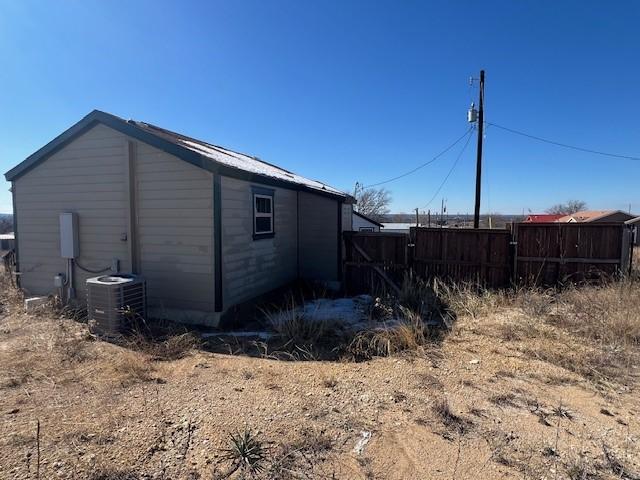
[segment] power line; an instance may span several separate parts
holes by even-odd
[[[473,127],[467,132],[468,137],[463,147],[456,158],[451,168],[445,177],[432,197],[427,204],[419,208],[424,209],[430,205],[440,192],[443,187],[454,170],[467,147],[472,137],[472,133]]]
[[[433,158],[409,171],[400,175],[387,180],[372,184],[362,187],[363,188],[369,188],[385,184],[394,181],[412,174],[424,167],[434,162],[450,150],[462,140],[463,140],[468,133],[472,130],[471,126],[466,132]]]
[[[640,161],[640,157],[628,156],[599,151],[562,143],[546,139],[509,128],[489,122],[484,122],[488,125],[522,136],[543,142],[554,145],[589,153],[629,160]]]

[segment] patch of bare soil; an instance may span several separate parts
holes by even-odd
[[[566,323],[573,313],[562,314],[560,310],[541,311],[533,322],[529,304],[510,304],[460,315],[454,331],[440,344],[415,354],[406,353],[362,362],[283,361],[192,350],[171,360],[157,360],[152,353],[120,347],[93,339],[82,324],[56,318],[50,313],[24,315],[14,294],[5,288],[1,295],[0,350],[0,478],[138,479],[290,478],[391,479],[497,479],[506,478],[589,479],[640,478],[640,401],[636,344],[620,345],[628,354],[623,360]],[[614,355],[600,361],[586,361],[595,354]],[[247,434],[251,441],[239,441]]]

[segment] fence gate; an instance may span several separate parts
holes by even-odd
[[[367,293],[377,293],[392,290],[396,290],[401,283],[405,272],[409,270],[408,255],[408,245],[409,235],[402,233],[344,232],[345,246],[345,270],[344,274],[345,288],[350,294]]]

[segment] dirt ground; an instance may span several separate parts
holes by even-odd
[[[581,374],[582,370],[558,366],[536,348],[552,341],[578,350],[581,345],[548,325],[527,336],[513,326],[525,321],[521,309],[509,306],[490,314],[462,316],[444,341],[421,352],[359,362],[286,361],[192,350],[177,360],[157,361],[143,353],[93,339],[83,324],[55,318],[48,312],[27,315],[6,291],[0,309],[0,479],[142,479],[251,478],[250,472],[232,471],[227,454],[232,434],[249,430],[265,446],[265,469],[254,473],[259,478],[421,479],[561,479],[640,478],[640,396],[637,388],[638,364],[629,365],[628,375],[616,380]]]

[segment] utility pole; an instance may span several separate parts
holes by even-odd
[[[485,73],[482,69],[480,72],[479,89],[479,101],[478,116],[477,120],[478,124],[477,143],[477,155],[476,178],[475,208],[474,213],[474,229],[479,229],[480,213],[481,191],[482,154],[483,140],[484,88],[484,77]]]
[[[431,213],[429,208],[427,215],[428,217],[428,226],[430,229],[431,225]]]
[[[415,209],[416,217],[416,227],[417,227],[421,226],[419,224],[419,209],[417,208]]]

